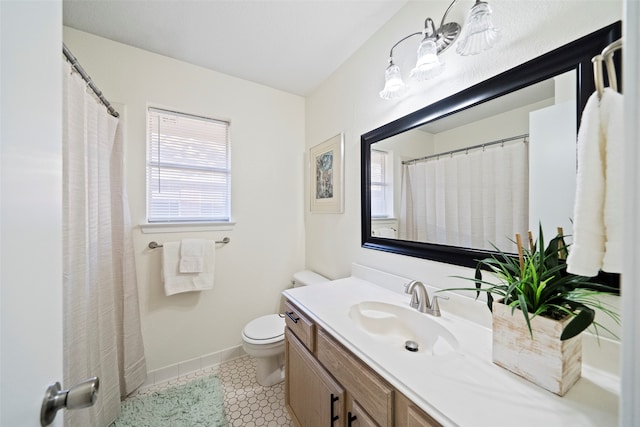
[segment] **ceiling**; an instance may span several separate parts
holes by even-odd
[[[64,25],[109,39],[291,93],[306,96],[328,77],[405,4],[406,0],[170,0],[63,0],[63,21]]]

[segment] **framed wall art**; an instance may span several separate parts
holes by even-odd
[[[343,201],[344,185],[343,181],[344,169],[343,157],[344,151],[344,138],[342,132],[326,141],[311,148],[309,153],[310,171],[310,195],[311,203],[310,208],[312,213],[343,213]]]

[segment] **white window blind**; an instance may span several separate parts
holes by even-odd
[[[392,191],[392,185],[391,168],[389,161],[390,154],[385,151],[371,149],[371,166],[371,217],[392,217],[392,202],[393,198]]]
[[[148,108],[147,161],[147,210],[148,222],[228,222],[230,218],[230,156],[229,123],[217,120],[153,108]]]

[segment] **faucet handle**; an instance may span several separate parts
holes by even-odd
[[[449,297],[439,296],[434,296],[431,302],[431,310],[433,315],[436,316],[441,316],[441,314],[439,306],[438,299],[443,299],[448,301]]]

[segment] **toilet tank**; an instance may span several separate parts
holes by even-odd
[[[312,271],[308,270],[305,270],[297,272],[293,275],[293,284],[294,288],[297,287],[313,285],[325,283],[329,281],[329,279]]]

